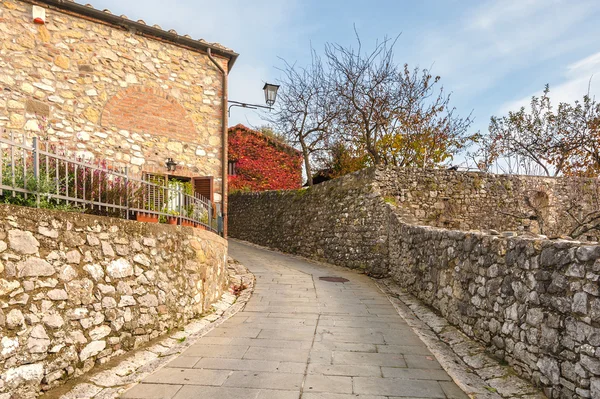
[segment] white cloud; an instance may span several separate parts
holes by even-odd
[[[576,100],[581,100],[583,96],[589,92],[591,96],[596,96],[600,95],[600,85],[597,81],[600,77],[600,51],[573,63],[567,66],[564,71],[564,80],[555,84],[550,84],[550,98],[555,106],[561,102],[572,103]],[[520,99],[503,104],[500,108],[499,114],[504,115],[511,111],[515,111],[521,108],[529,105],[532,96],[541,96],[542,90],[538,91]]]
[[[424,58],[435,61],[436,70],[455,91],[462,90],[464,96],[473,96],[498,84],[504,77],[521,69],[554,59],[575,50],[594,48],[597,44],[595,31],[582,34],[577,30],[581,23],[588,20],[593,11],[600,10],[600,2],[589,0],[579,1],[576,6],[565,0],[507,0],[503,1],[486,1],[474,10],[463,13],[459,18],[431,32],[425,32],[423,41],[419,47],[423,52]]]
[[[479,30],[489,30],[495,28],[502,24],[524,16],[530,16],[536,13],[540,8],[549,6],[550,1],[540,0],[503,0],[505,1],[484,4],[478,7],[469,17],[470,22],[467,26],[468,29]]]

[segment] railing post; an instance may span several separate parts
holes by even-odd
[[[221,203],[219,203],[217,209],[217,216],[218,214],[217,223],[217,233],[222,236],[224,235],[223,220],[221,208]]]
[[[129,181],[128,166],[125,166],[125,171],[124,169],[125,175],[126,197],[125,199],[126,211],[126,219],[128,220],[130,219],[130,215],[129,192]]]
[[[212,231],[212,203],[209,199],[208,201],[208,227],[209,231]]]
[[[182,208],[183,210],[182,203],[184,198],[182,195],[182,189],[180,186],[176,186],[178,187],[177,194],[178,192],[178,212],[181,219],[183,216],[183,215]],[[189,215],[184,216],[187,218]]]
[[[39,174],[39,148],[38,137],[33,137],[33,148],[32,152],[33,156],[33,173],[35,181],[35,185],[36,205],[39,209],[40,203],[40,198],[39,187],[40,183]]]

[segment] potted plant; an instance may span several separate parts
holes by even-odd
[[[136,215],[136,219],[138,222],[157,223],[159,222],[159,217],[157,214],[142,212],[137,212]]]
[[[159,215],[151,212],[139,211],[136,214],[136,220],[140,222],[154,223],[158,223],[159,221]],[[144,210],[153,211],[157,210],[153,203],[149,203],[145,202]]]
[[[178,224],[178,220],[179,212],[178,212],[174,210],[168,210],[166,213],[168,214],[166,218],[166,220],[167,224],[176,225]]]
[[[193,205],[189,205],[185,207],[184,212],[185,219],[182,218],[181,223],[182,226],[186,226],[193,227],[195,226],[194,217],[194,207]]]

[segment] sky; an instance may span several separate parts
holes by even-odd
[[[490,117],[503,115],[527,105],[531,96],[540,94],[546,84],[550,84],[551,96],[554,103],[561,101],[572,102],[589,91],[600,96],[600,0],[501,0],[496,1],[446,0],[409,1],[405,0],[184,0],[90,0],[94,7],[134,19],[143,19],[149,25],[158,24],[164,29],[174,29],[179,33],[221,44],[241,54],[229,76],[229,100],[264,104],[263,84],[278,80],[283,59],[301,66],[309,61],[311,46],[321,54],[325,43],[337,43],[347,46],[355,45],[354,25],[360,36],[364,47],[372,48],[378,38],[400,36],[396,46],[396,62],[430,69],[440,77],[445,90],[452,93],[452,102],[461,116],[471,114],[476,118],[472,130],[486,131]],[[258,112],[234,107],[231,112],[230,125],[241,123],[256,127],[265,124]]]

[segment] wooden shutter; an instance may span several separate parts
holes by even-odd
[[[205,198],[211,200],[209,201],[214,201],[213,183],[214,179],[213,176],[207,176],[205,177],[195,177],[192,179],[193,183],[194,191],[198,194]]]

